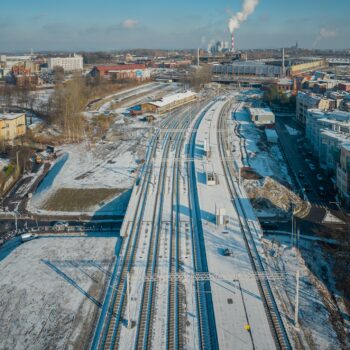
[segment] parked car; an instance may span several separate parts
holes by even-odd
[[[233,253],[232,249],[226,248],[223,250],[223,255],[225,256],[229,256],[233,255]]]
[[[69,224],[66,222],[56,222],[53,226],[54,230],[58,231],[62,231],[69,227]]]
[[[39,237],[38,236],[37,234],[27,233],[21,235],[21,239],[22,243],[24,243],[35,239]]]
[[[314,164],[310,163],[309,166],[309,167],[311,171],[315,171],[316,170],[316,166]]]

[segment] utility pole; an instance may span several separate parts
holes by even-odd
[[[19,168],[19,151],[20,153],[19,149],[16,153],[16,171],[18,175],[20,171]]]
[[[293,247],[294,241],[294,236],[293,238],[294,234],[294,214],[292,210],[292,222],[291,237],[291,247]]]
[[[295,326],[298,330],[299,326],[299,296],[300,278],[300,274],[299,265],[298,263],[298,267],[296,275],[296,291],[295,308]],[[299,262],[299,259],[298,260]]]
[[[130,274],[128,271],[127,276],[127,303],[128,321],[128,329],[131,329],[132,320],[131,319],[131,296],[130,279]]]

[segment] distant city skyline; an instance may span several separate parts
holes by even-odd
[[[229,41],[228,21],[231,15],[240,9],[241,2],[237,0],[221,0],[217,1],[205,0],[192,2],[181,0],[167,4],[159,0],[142,1],[138,0],[122,3],[110,0],[93,1],[89,0],[61,1],[57,3],[40,0],[31,1],[30,6],[26,0],[14,0],[3,3],[0,15],[0,52],[25,51],[62,50],[68,51],[93,50],[115,50],[140,48],[173,49],[206,48],[211,41],[222,40]],[[254,12],[236,33],[236,49],[289,47],[298,42],[300,47],[324,49],[343,49],[350,48],[350,23],[349,19],[350,7],[350,0],[294,0],[293,2],[277,0],[261,0]]]

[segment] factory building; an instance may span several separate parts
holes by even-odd
[[[20,136],[23,136],[26,132],[26,118],[24,113],[5,113],[0,115],[0,140],[11,141]]]
[[[314,71],[321,69],[327,68],[328,64],[326,60],[312,60],[314,61],[297,64],[293,65],[287,70],[289,71],[289,75],[293,77],[295,76],[302,75],[309,72]]]
[[[151,75],[151,71],[143,64],[124,64],[126,65],[104,66],[95,66],[90,73],[91,77],[110,80],[135,80],[142,81],[150,79]]]
[[[159,100],[142,104],[141,106],[143,111],[146,112],[155,113],[160,114],[168,112],[174,109],[195,101],[197,97],[197,94],[191,91],[187,91],[187,92],[166,96]]]
[[[213,74],[220,75],[225,75],[248,76],[273,77],[280,77],[282,74],[282,67],[272,65],[268,65],[264,63],[255,61],[239,61],[228,64],[214,65],[213,68]]]
[[[249,111],[251,119],[254,123],[257,126],[261,126],[274,125],[275,123],[275,116],[273,112],[268,108],[249,108]]]
[[[83,57],[80,55],[75,55],[71,57],[54,57],[48,58],[48,68],[50,69],[54,69],[55,67],[59,67],[63,68],[65,72],[69,72],[83,70]]]

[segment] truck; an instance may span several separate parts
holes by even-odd
[[[24,243],[35,239],[39,237],[37,236],[39,235],[30,233],[26,233],[21,235],[21,239],[22,243]]]

